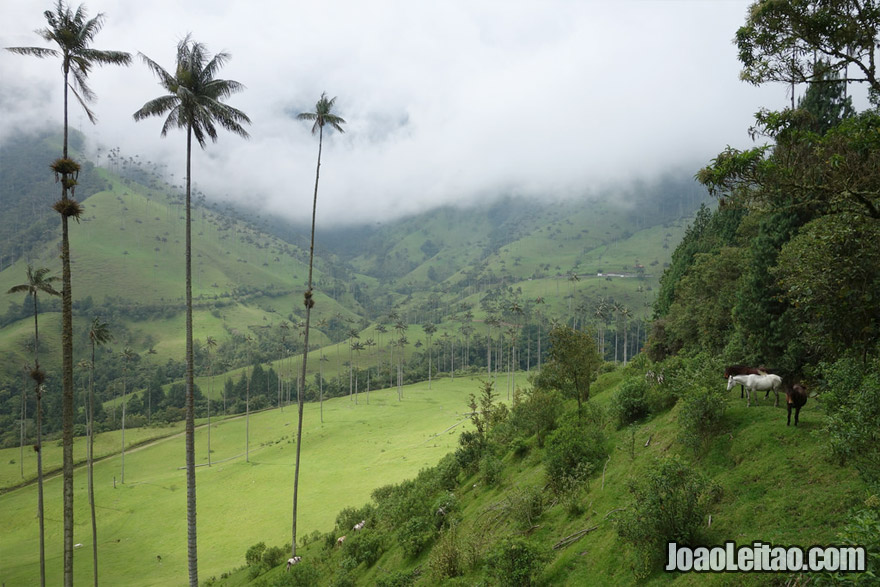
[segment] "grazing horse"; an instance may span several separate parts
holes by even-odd
[[[342,536],[337,539],[336,544],[338,546],[342,546],[346,538],[346,536]]]
[[[729,391],[737,384],[744,385],[747,401],[747,407],[750,406],[751,391],[766,391],[765,400],[769,395],[770,390],[776,392],[776,405],[778,405],[778,394],[783,380],[777,375],[751,375],[733,375],[728,378],[728,382],[727,391]],[[756,403],[759,400],[756,394]]]
[[[299,556],[294,556],[296,557],[289,558],[287,562],[286,572],[287,571],[289,571],[291,567],[292,566],[300,562],[303,559]]]
[[[762,366],[756,368],[743,365],[730,365],[725,368],[723,376],[726,379],[733,375],[761,375],[774,374],[779,375],[778,371],[773,369],[768,369]],[[744,396],[744,386],[741,385],[741,400]],[[778,393],[777,396],[777,401],[775,406],[778,406]]]
[[[354,531],[358,531],[364,528],[365,524],[365,520],[362,520],[362,521],[354,525],[353,529]]]
[[[795,408],[795,426],[798,426],[800,408],[804,406],[807,401],[808,394],[806,388],[800,384],[793,384],[790,388],[786,387],[785,392],[787,400],[788,416],[787,427],[791,422],[791,416],[792,408]]]

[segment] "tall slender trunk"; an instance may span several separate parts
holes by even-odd
[[[309,345],[310,313],[314,304],[312,288],[314,247],[316,209],[322,147],[323,127],[319,126],[319,147],[316,170],[316,179],[313,200],[313,210],[311,228],[309,267],[307,286],[304,300],[306,310],[304,340],[303,357],[301,371],[298,381],[298,415],[293,502],[292,529],[292,557],[296,556],[298,489],[300,466],[303,411],[303,395],[302,390],[305,384],[307,361]]]
[[[87,449],[88,471],[88,491],[91,516],[92,536],[93,564],[93,572],[95,587],[98,585],[98,559],[97,536],[96,513],[94,490],[93,468],[94,454],[94,378],[95,352],[95,346],[92,342],[92,349],[90,375],[89,379],[88,426],[88,445]]]
[[[197,533],[196,514],[196,495],[194,425],[194,365],[193,342],[192,301],[192,282],[191,259],[192,248],[191,235],[191,172],[192,126],[190,123],[187,127],[187,143],[185,221],[185,264],[186,314],[185,322],[186,336],[186,422],[185,426],[186,448],[187,510],[187,545],[189,582],[191,587],[198,587]]]
[[[36,383],[37,413],[36,423],[37,433],[37,460],[38,482],[38,500],[40,547],[40,564],[41,586],[45,587],[45,550],[44,513],[44,498],[43,487],[41,430],[42,424],[42,407],[41,403],[42,395],[42,387],[40,383]]]
[[[126,405],[126,385],[125,374],[123,380],[122,407],[122,417],[121,440],[122,441],[121,448],[121,483],[124,484],[124,473],[125,443],[125,427]]]
[[[63,557],[64,583],[65,587],[73,587],[73,544],[74,522],[73,451],[74,431],[73,350],[72,299],[68,218],[64,209],[61,214],[62,226],[62,248],[61,252],[62,270],[62,435],[63,457],[62,473],[63,481]],[[64,121],[63,158],[68,159],[68,85],[69,63],[64,62]],[[62,174],[62,201],[68,201],[68,174]]]

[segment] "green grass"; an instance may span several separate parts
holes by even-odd
[[[365,503],[374,487],[407,479],[454,448],[465,421],[467,395],[477,390],[474,378],[435,379],[429,392],[426,383],[404,387],[404,402],[398,402],[396,390],[374,391],[360,396],[357,407],[347,398],[338,398],[324,403],[324,424],[320,422],[319,405],[308,404],[305,411],[298,530],[299,536],[331,527],[340,508]],[[280,545],[290,541],[296,411],[294,406],[253,414],[250,419],[250,462],[245,462],[245,417],[239,417],[212,424],[211,443],[213,465],[197,468],[200,578],[205,579],[242,565],[246,548],[259,541]],[[121,473],[118,455],[101,460],[95,467],[100,573],[101,583],[112,585],[166,585],[186,582],[184,436],[174,435],[142,448],[126,452],[125,486],[118,483]],[[39,578],[35,484],[0,495],[0,511],[4,511],[4,536],[0,544],[0,579],[8,585],[30,585]],[[60,476],[45,481],[48,584],[60,584],[62,542]],[[75,582],[91,581],[91,537],[84,467],[75,471],[75,542],[84,544],[75,554]],[[2,480],[10,484],[18,474],[17,448],[0,451]],[[207,428],[202,426],[196,434],[197,465],[207,465]],[[119,432],[101,435],[99,454],[113,450]],[[46,464],[58,462],[60,448],[46,446]],[[85,441],[80,438],[75,445],[78,456],[83,452]],[[137,438],[139,431],[126,430],[126,440]],[[36,460],[27,458],[30,476]]]

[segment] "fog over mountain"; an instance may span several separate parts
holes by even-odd
[[[733,38],[751,2],[739,0],[546,1],[360,2],[335,0],[315,3],[156,0],[150,3],[102,0],[87,2],[88,15],[106,14],[105,26],[93,47],[143,53],[167,69],[173,68],[176,42],[189,32],[213,53],[226,50],[233,56],[218,76],[239,81],[248,88],[227,101],[252,117],[249,142],[222,131],[218,142],[195,154],[193,180],[212,197],[232,199],[265,207],[270,213],[300,220],[310,215],[317,141],[295,114],[313,108],[322,91],[337,97],[336,112],[347,120],[346,133],[325,135],[319,208],[322,221],[357,222],[398,216],[441,204],[479,201],[499,194],[560,197],[601,192],[616,183],[648,178],[673,168],[693,173],[727,145],[750,146],[747,129],[760,106],[783,107],[788,101],[786,86],[752,87],[740,81]],[[185,134],[177,130],[160,139],[161,119],[134,122],[131,113],[164,91],[138,58],[130,68],[98,67],[90,74],[99,124],[91,127],[78,105],[71,101],[71,124],[88,135],[94,149],[120,147],[123,154],[166,163],[179,179],[184,173]],[[62,124],[60,60],[43,60],[0,52],[0,140],[15,130]],[[0,32],[0,46],[47,46],[34,31],[46,25],[42,12],[52,6],[51,1],[5,0]]]

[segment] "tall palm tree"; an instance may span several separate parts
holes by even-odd
[[[75,12],[61,0],[57,0],[54,10],[44,11],[48,26],[35,32],[44,40],[57,45],[57,49],[34,47],[11,47],[6,49],[14,53],[42,58],[58,57],[62,59],[64,113],[62,157],[51,165],[62,185],[61,198],[53,207],[61,215],[62,233],[61,250],[62,272],[62,368],[63,530],[64,586],[73,584],[73,448],[74,400],[72,300],[68,219],[72,216],[77,221],[83,209],[72,197],[79,169],[79,165],[68,157],[68,90],[72,91],[91,122],[96,123],[96,117],[86,104],[95,100],[96,96],[86,82],[92,66],[109,64],[128,65],[132,57],[126,52],[93,49],[90,45],[104,24],[104,15],[100,13],[92,19],[87,19],[84,6],[80,5]]]
[[[123,350],[121,354],[123,361],[123,380],[122,403],[122,423],[121,434],[122,438],[121,457],[121,483],[124,484],[124,468],[125,446],[125,427],[126,405],[126,376],[130,363],[137,355],[131,348],[126,346]]]
[[[211,380],[210,387],[210,392],[208,396],[208,414],[207,443],[208,466],[211,467],[211,455],[210,434],[211,430],[210,415],[210,399],[213,394],[213,383],[214,379],[213,366],[213,361],[211,357],[211,352],[217,345],[216,339],[212,336],[208,336],[205,341],[209,363],[209,367]]]
[[[432,343],[432,338],[437,329],[436,325],[430,322],[428,322],[422,326],[427,338],[427,343],[429,358],[429,369],[428,373],[429,379],[428,378],[429,385],[428,389],[431,390],[432,360],[432,355],[431,351]]]
[[[300,464],[300,454],[302,430],[303,406],[302,391],[305,385],[306,371],[309,342],[310,313],[314,303],[312,287],[316,206],[319,180],[324,126],[329,124],[331,128],[344,133],[341,125],[346,123],[344,119],[332,113],[336,98],[328,100],[324,92],[316,104],[314,112],[305,112],[298,115],[299,120],[313,121],[311,132],[319,135],[319,145],[313,203],[310,244],[309,268],[307,286],[304,296],[304,303],[306,309],[303,356],[301,371],[298,381],[298,422],[296,446],[295,472],[293,498],[292,533],[292,557],[296,556],[298,487]]]
[[[251,121],[243,112],[226,104],[222,100],[244,89],[243,85],[236,81],[215,78],[216,73],[231,58],[227,52],[216,53],[211,59],[204,45],[194,41],[188,35],[178,43],[175,68],[173,75],[141,53],[141,58],[158,79],[160,84],[168,93],[148,102],[132,116],[137,122],[152,116],[166,116],[161,132],[162,137],[173,127],[184,129],[186,133],[185,249],[186,333],[186,453],[187,487],[188,563],[190,586],[198,586],[197,561],[194,425],[194,368],[192,314],[191,164],[193,136],[204,150],[207,138],[217,141],[217,125],[244,138],[250,137],[242,125]]]
[[[92,322],[89,332],[89,337],[91,348],[91,356],[89,390],[89,410],[88,421],[89,441],[87,450],[88,472],[88,488],[93,540],[93,574],[96,587],[98,583],[98,569],[96,516],[94,492],[93,472],[94,452],[94,386],[95,352],[96,346],[108,343],[112,338],[108,324],[95,317]]]
[[[34,315],[34,366],[30,373],[35,385],[37,432],[37,443],[36,447],[38,468],[38,510],[39,522],[41,585],[45,585],[44,518],[41,447],[42,399],[42,384],[46,376],[39,367],[38,293],[42,292],[54,296],[62,295],[51,284],[58,281],[58,276],[47,276],[50,270],[46,268],[35,269],[28,263],[26,270],[27,282],[14,286],[8,290],[7,294],[26,293],[32,298]]]

